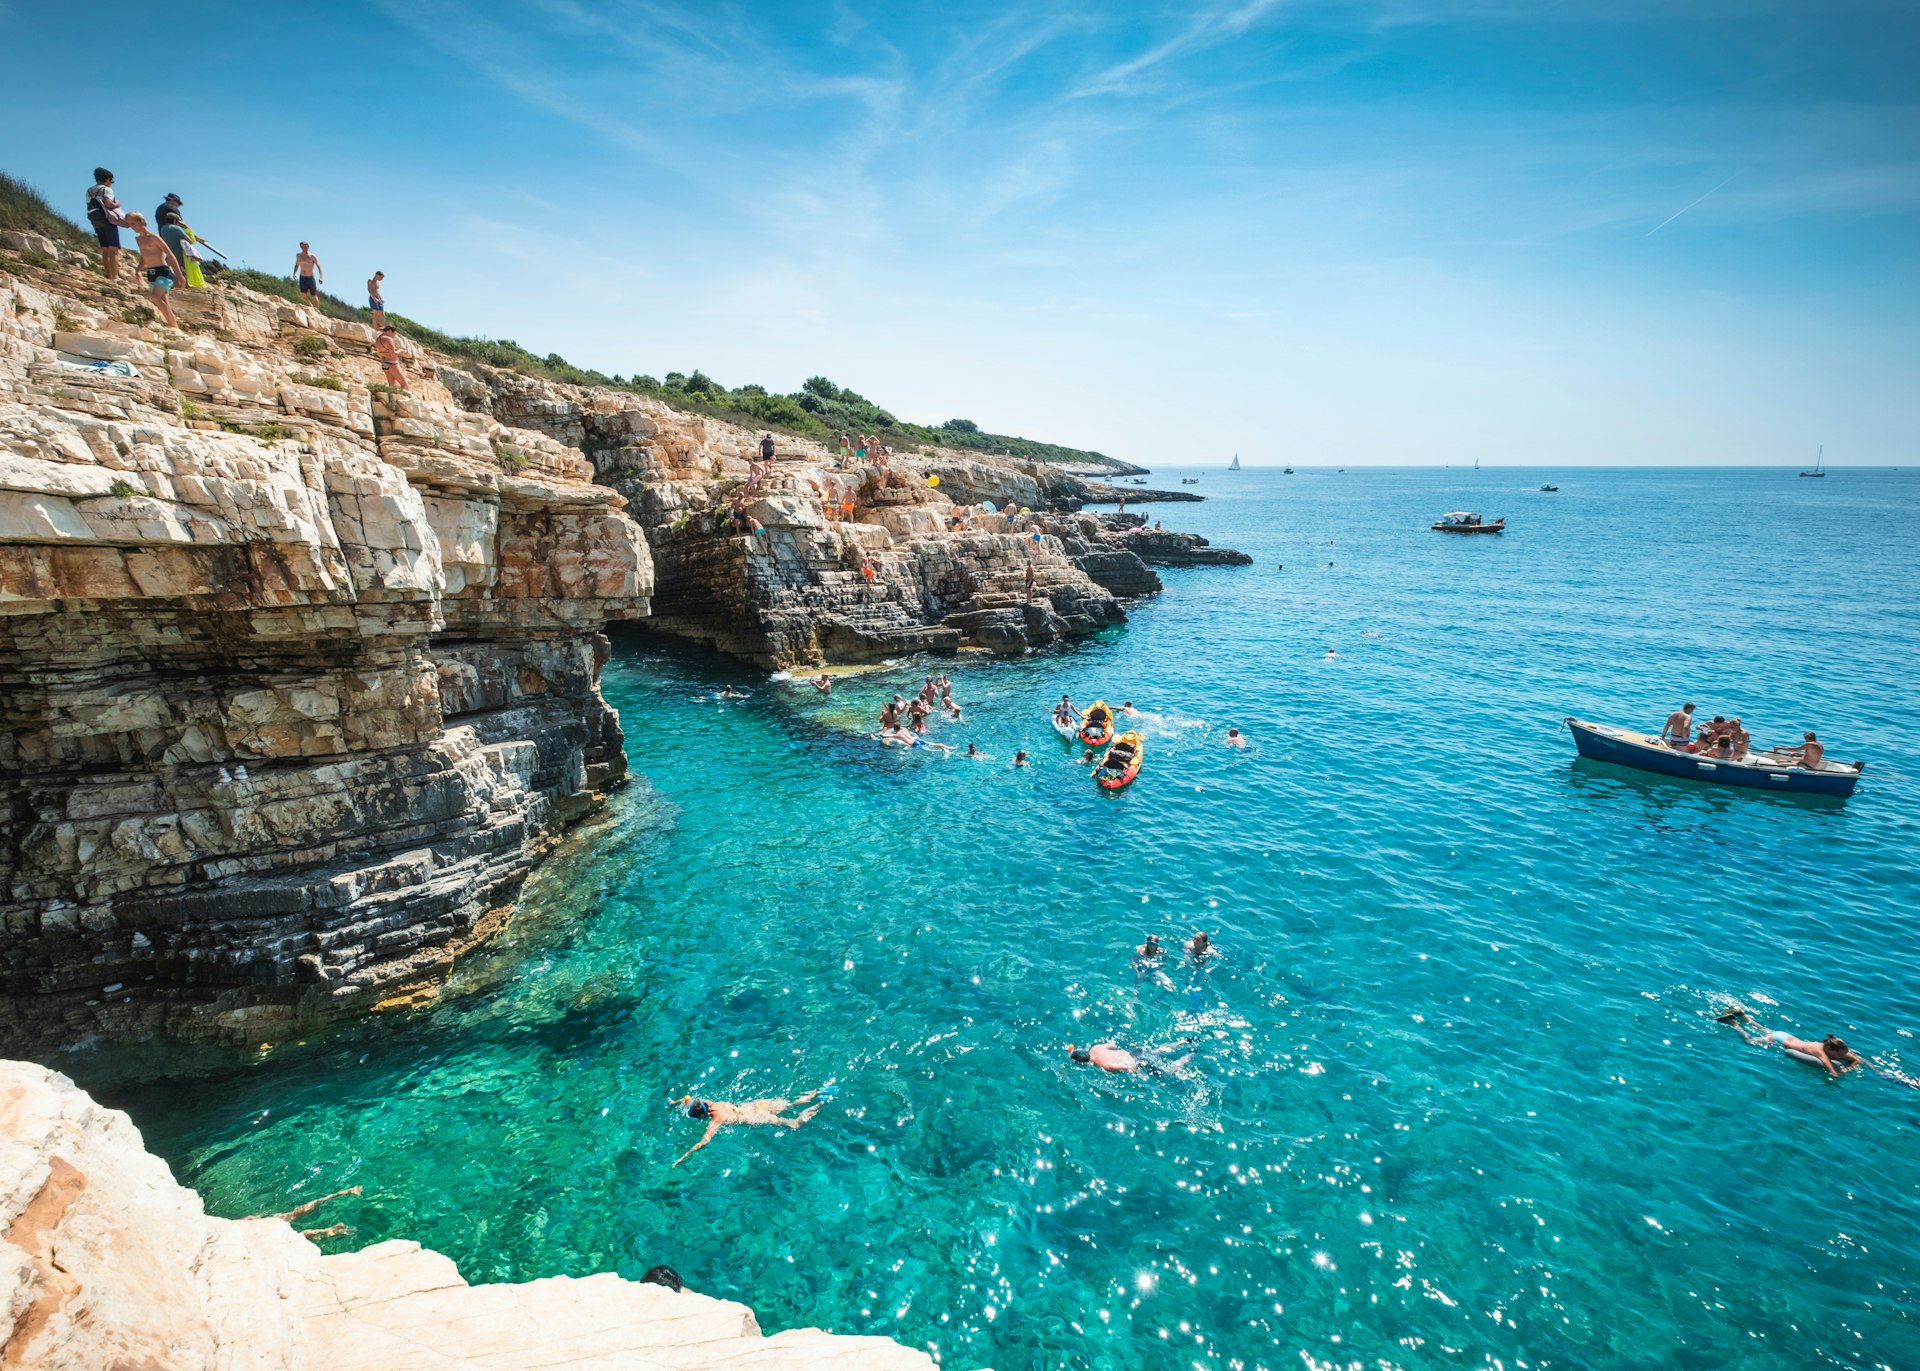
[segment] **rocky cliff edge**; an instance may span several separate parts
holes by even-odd
[[[932,1371],[931,1358],[878,1337],[844,1337],[804,1328],[765,1338],[747,1306],[604,1274],[469,1287],[448,1259],[408,1241],[386,1241],[353,1254],[324,1255],[280,1218],[225,1220],[207,1216],[197,1195],[176,1183],[164,1163],[147,1153],[127,1115],[101,1107],[64,1077],[26,1062],[0,1062],[0,1367],[63,1371],[163,1367],[170,1371],[520,1371],[563,1366],[572,1371],[825,1371]]]

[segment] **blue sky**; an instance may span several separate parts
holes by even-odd
[[[298,239],[310,239],[342,295],[382,267],[396,309],[450,331],[504,336],[615,373],[691,370],[786,390],[821,372],[918,421],[967,416],[992,429],[1089,446],[1142,462],[1487,463],[1797,463],[1822,442],[1837,464],[1920,461],[1920,6],[1905,0],[1242,0],[1222,5],[692,5],[564,0],[465,6],[429,0],[191,6],[180,30],[73,6],[0,0],[0,161],[77,215],[92,165],[111,165],[130,206],[178,191],[195,226],[237,260],[285,272]]]

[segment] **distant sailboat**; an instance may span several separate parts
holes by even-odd
[[[1477,471],[1480,469],[1480,460],[1476,458],[1473,469]]]
[[[1824,469],[1824,447],[1822,444],[1818,449],[1816,465],[1813,470],[1803,470],[1798,474],[1803,478],[1823,478],[1825,474]]]
[[[1237,471],[1241,469],[1240,463],[1236,452],[1228,469],[1229,471]]]

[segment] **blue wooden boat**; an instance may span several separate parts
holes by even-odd
[[[1863,770],[1864,762],[1842,763],[1825,758],[1812,770],[1763,751],[1738,761],[1719,759],[1677,750],[1652,735],[1568,717],[1566,721],[1581,757],[1665,775],[1783,793],[1851,796]]]

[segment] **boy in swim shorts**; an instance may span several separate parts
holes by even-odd
[[[309,243],[301,242],[294,263],[294,274],[297,278],[300,294],[307,303],[315,307],[319,307],[318,288],[324,277],[324,272],[315,255],[311,253]]]
[[[150,231],[145,216],[136,213],[125,216],[127,226],[134,231],[140,253],[141,272],[150,290],[150,297],[169,327],[178,329],[179,325],[168,300],[168,292],[184,278],[184,270],[168,245],[159,235]]]

